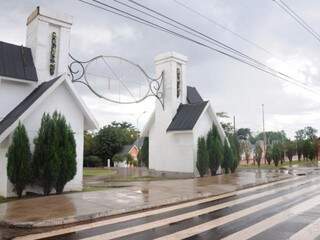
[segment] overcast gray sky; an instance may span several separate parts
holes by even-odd
[[[274,55],[268,54],[216,26],[210,22],[184,9],[172,0],[144,0],[138,1],[148,6],[156,9],[182,22],[198,29],[295,78],[319,91],[319,96],[305,90],[289,84],[223,56],[184,40],[178,39],[166,34],[97,9],[85,5],[76,0],[0,0],[0,40],[17,44],[25,44],[26,19],[33,9],[38,5],[74,16],[71,40],[71,53],[79,59],[86,60],[98,55],[114,55],[127,58],[139,64],[152,76],[154,71],[153,59],[157,54],[168,51],[175,51],[186,55],[189,59],[187,67],[187,78],[188,84],[197,87],[203,98],[208,99],[212,102],[216,111],[225,111],[231,116],[235,115],[237,120],[237,127],[248,127],[256,131],[262,131],[261,103],[265,103],[266,130],[285,130],[289,136],[293,136],[294,131],[307,125],[320,129],[320,101],[319,56],[320,44],[309,34],[274,4],[272,0],[180,0],[194,9],[228,27],[234,31],[262,46]],[[87,90],[79,89],[83,97],[98,120],[101,126],[115,120],[125,120],[136,124],[137,119],[140,114],[147,111],[139,120],[140,129],[146,121],[153,108],[154,99],[150,99],[142,103],[133,105],[117,105],[97,99]],[[316,0],[308,0],[302,1],[284,0],[298,13],[320,34],[319,16],[320,2]],[[111,0],[102,0],[107,3],[116,4]]]

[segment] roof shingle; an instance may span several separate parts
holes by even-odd
[[[179,107],[175,116],[167,129],[167,131],[181,131],[192,130],[194,126],[198,120],[201,114],[205,108],[208,102],[209,101],[203,101],[199,103],[189,104],[181,104]]]
[[[32,56],[31,49],[26,47],[14,45],[9,43],[3,42],[0,41],[0,75],[2,76],[20,79],[30,81],[34,81],[34,82],[38,81],[36,70]]]
[[[203,99],[202,98],[195,87],[187,86],[187,99],[188,103],[194,104],[192,103],[198,103],[203,102]]]

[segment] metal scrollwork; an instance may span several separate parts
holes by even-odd
[[[50,71],[50,75],[54,75],[55,70],[55,66],[56,62],[55,63],[56,54],[57,38],[56,40],[57,36],[56,32],[52,32],[51,40],[51,44],[50,59],[50,65],[49,67]]]
[[[163,83],[163,73],[157,78],[153,78],[148,75],[141,66],[127,59],[116,56],[98,56],[91,59],[87,61],[80,61],[76,59],[70,54],[69,55],[72,60],[68,67],[69,71],[69,75],[73,83],[80,83],[86,86],[93,93],[98,97],[113,103],[124,104],[130,104],[142,102],[142,101],[151,96],[156,97],[161,104],[161,105],[164,110],[164,102],[162,89]],[[132,96],[133,100],[116,100],[110,97],[108,97],[98,91],[93,85],[90,76],[89,78],[88,68],[92,65],[99,60],[104,62],[106,67],[114,79]],[[118,60],[133,67],[142,74],[141,76],[145,77],[147,85],[147,89],[145,93],[137,98],[135,98],[131,92],[130,87],[125,84],[122,80],[117,71],[113,69],[108,62],[108,60]],[[107,81],[110,78],[105,77]],[[126,73],[127,75],[130,73]]]

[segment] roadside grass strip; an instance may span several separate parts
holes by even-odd
[[[245,240],[257,235],[262,232],[276,225],[289,219],[290,218],[300,214],[320,204],[320,195],[311,198],[303,202],[281,212],[255,224],[247,228],[230,235],[222,240]],[[318,227],[317,232],[309,233],[307,228],[306,231],[300,231],[300,234],[295,237],[289,239],[300,239],[298,240],[306,239],[310,240],[313,239],[320,234],[319,229],[320,223],[318,222],[311,228]]]
[[[90,229],[104,226],[123,222],[137,219],[154,215],[164,213],[197,205],[230,197],[252,192],[269,187],[296,180],[298,179],[299,181],[293,183],[285,186],[263,192],[220,204],[207,208],[193,212],[196,216],[201,214],[201,212],[205,212],[203,214],[209,211],[215,211],[223,208],[228,207],[248,201],[256,199],[301,185],[319,180],[320,177],[316,177],[311,179],[300,180],[307,177],[295,177],[275,182],[269,183],[254,187],[219,195],[198,200],[161,208],[138,213],[110,219],[74,226],[42,233],[32,234],[14,238],[17,240],[34,240],[47,238],[56,236],[63,235],[70,233],[82,231]],[[180,216],[185,216],[185,213]]]
[[[155,240],[175,240],[188,238],[201,233],[223,225],[254,213],[272,206],[276,204],[290,200],[305,194],[319,190],[320,186],[313,185],[313,186],[308,187],[273,199],[251,207],[244,209],[222,217],[195,226],[184,230],[179,231],[175,233],[158,238]],[[86,238],[86,240],[91,239],[100,239],[98,240],[105,239],[103,240],[115,238],[114,236],[109,238],[105,238],[101,235],[94,238]],[[320,196],[315,197],[317,198],[313,198],[314,201],[309,201],[310,205],[314,206],[315,201],[319,201],[320,200]],[[235,235],[232,239],[243,240],[239,235]],[[155,228],[164,225],[157,222]],[[177,221],[181,221],[185,219],[178,219],[179,216],[177,216]],[[254,235],[257,234],[254,230]],[[143,229],[139,231],[144,231]],[[132,232],[127,234],[132,234]],[[316,203],[319,204],[319,202]]]

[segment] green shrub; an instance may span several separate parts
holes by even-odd
[[[57,136],[56,125],[54,121],[49,114],[44,113],[41,122],[41,126],[38,132],[38,136],[35,140],[35,147],[32,166],[33,170],[33,175],[37,182],[43,190],[44,195],[49,195],[53,187],[55,187],[57,180],[59,176],[60,168],[60,162],[58,154],[57,145]]]
[[[140,163],[141,167],[142,166],[148,167],[149,165],[149,138],[147,137],[145,137],[143,141],[143,144],[140,150],[138,155],[138,159]]]
[[[202,177],[207,173],[209,162],[209,157],[207,149],[206,144],[205,138],[201,137],[198,140],[198,141],[197,160],[196,165],[200,175]]]
[[[112,157],[112,161],[116,163],[117,161],[117,163],[122,162],[126,161],[125,160],[125,158],[120,154],[116,154]]]
[[[227,174],[229,173],[229,171],[231,168],[233,164],[233,154],[231,148],[229,146],[227,139],[225,139],[224,146],[224,160],[223,158],[222,168],[224,169],[224,173]]]
[[[8,162],[7,167],[7,171],[8,177],[10,181],[14,186],[14,190],[17,194],[19,198],[21,197],[24,189],[25,189],[26,185],[30,183],[32,178],[31,169],[31,154],[29,140],[26,131],[25,127],[20,122],[18,126],[15,130],[13,134],[13,139],[7,153]]]
[[[207,137],[207,145],[209,160],[209,166],[211,174],[212,175],[216,175],[217,170],[218,170],[221,163],[223,159],[223,147],[216,127],[214,125],[212,129],[208,134]]]
[[[134,160],[132,156],[130,156],[132,155],[128,153],[125,157],[126,158],[126,162],[128,165],[132,165]]]
[[[103,166],[103,160],[97,156],[95,156],[91,155],[91,156],[84,157],[84,166],[87,167],[98,167]]]
[[[62,193],[66,183],[73,179],[76,174],[77,169],[76,152],[76,144],[73,131],[72,131],[71,127],[67,125],[64,115],[63,117],[60,113],[55,112],[52,118],[56,126],[57,136],[57,144],[56,148],[60,164],[59,165],[59,174],[56,182],[55,187],[57,193]]]

